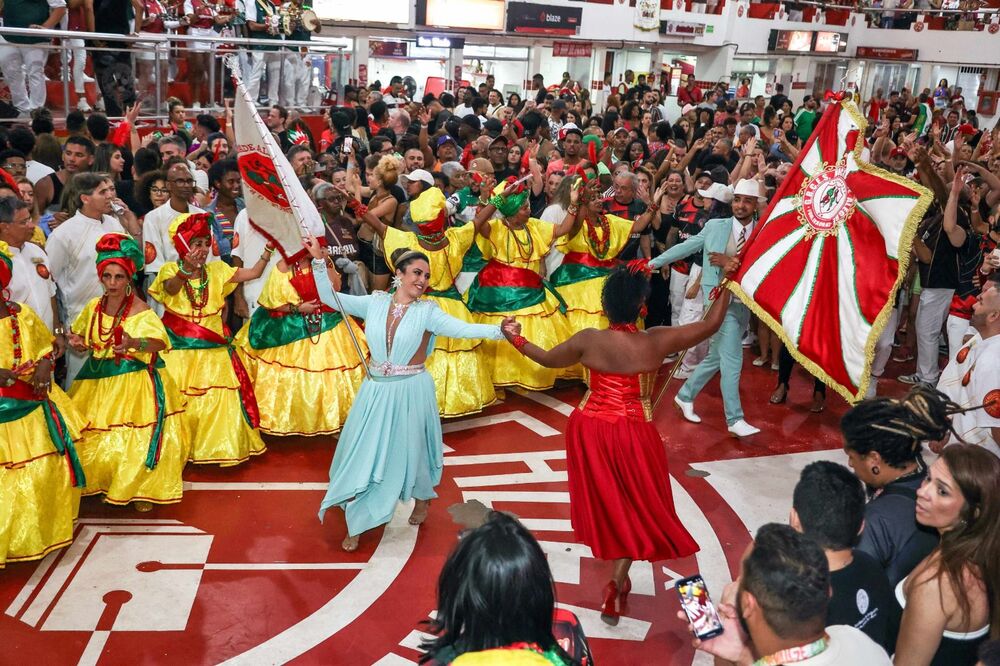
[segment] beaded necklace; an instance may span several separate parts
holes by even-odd
[[[533,255],[533,239],[529,228],[525,227],[526,235],[526,239],[524,243],[519,239],[514,228],[510,227],[505,221],[508,230],[507,247],[507,257],[511,256],[510,238],[513,238],[516,244],[518,256],[525,262],[531,261]],[[527,251],[525,254],[525,248]]]
[[[610,248],[611,234],[610,223],[604,214],[598,215],[598,224],[592,223],[589,218],[585,218],[585,226],[587,243],[594,255],[601,260],[606,259]],[[599,226],[603,233],[603,237],[597,233],[597,226]]]
[[[15,371],[20,367],[23,356],[23,351],[20,327],[16,314],[12,308],[10,302],[4,300],[4,307],[7,313],[7,318],[10,319],[12,332],[13,358],[13,368]]]
[[[204,266],[200,268],[201,278],[197,284],[192,284],[193,280],[189,277],[183,281],[183,289],[188,300],[194,311],[193,315],[197,320],[203,317],[202,311],[207,305],[209,294],[209,278]]]
[[[105,328],[104,322],[108,295],[101,296],[95,309],[95,316],[91,318],[89,329],[89,337],[92,345],[96,348],[108,348],[114,345],[115,331],[121,328],[131,308],[134,297],[134,293],[126,296],[116,312],[111,315],[111,324]]]

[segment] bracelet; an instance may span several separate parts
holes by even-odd
[[[56,336],[61,336],[65,335],[65,330],[62,326],[54,328],[53,333]]]
[[[567,209],[567,213],[574,216],[578,214],[579,209],[579,205],[575,204],[570,204],[568,208]]]
[[[493,206],[496,208],[500,208],[503,204],[505,200],[500,193],[489,198],[487,202],[488,204]]]
[[[190,272],[185,269],[183,262],[178,263],[178,273],[185,276],[192,276],[195,274],[192,272]]]
[[[259,259],[259,261],[269,262],[272,255],[271,253],[265,253],[264,255],[263,253]]]
[[[529,342],[526,338],[519,334],[511,338],[511,343],[518,351],[522,351],[523,349]]]
[[[299,312],[299,308],[298,304],[294,303],[290,304],[290,312],[293,314],[298,314]]]

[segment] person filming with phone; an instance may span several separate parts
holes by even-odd
[[[710,631],[693,640],[694,647],[717,657],[716,663],[812,666],[836,666],[845,665],[888,666],[892,663],[885,651],[860,630],[847,625],[825,626],[830,596],[830,574],[827,559],[822,549],[815,541],[786,525],[772,523],[762,526],[743,561],[740,580],[728,587],[717,610],[723,631]],[[714,623],[701,621],[698,626],[711,628]],[[681,610],[679,618],[691,620]]]

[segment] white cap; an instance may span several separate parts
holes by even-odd
[[[694,105],[690,104],[686,104],[682,107],[681,114],[682,115],[686,115],[691,111],[695,110],[696,108]]]
[[[193,177],[195,181],[195,187],[205,193],[209,192],[209,184],[208,173],[205,171],[197,169],[193,171]]]
[[[762,200],[764,198],[761,193],[760,183],[756,180],[752,179],[741,179],[736,185],[732,195],[752,196]]]
[[[708,189],[704,190],[699,189],[698,192],[703,198],[710,198],[720,202],[728,204],[732,202],[734,194],[732,189],[729,186],[718,183],[713,183]]]
[[[407,174],[402,174],[399,178],[409,181],[421,181],[430,186],[434,186],[434,180],[432,175],[427,171],[423,169],[416,169]]]

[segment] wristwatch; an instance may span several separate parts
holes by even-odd
[[[65,335],[65,330],[62,326],[54,328],[53,332],[55,336],[61,336]]]

